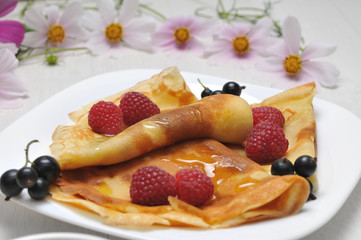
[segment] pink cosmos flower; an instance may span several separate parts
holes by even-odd
[[[15,43],[18,47],[24,38],[25,30],[24,26],[20,23],[16,21],[7,20],[5,21],[0,21],[0,42],[7,43]],[[0,3],[0,17],[2,17],[13,11],[16,6],[18,1],[16,0],[1,0]]]
[[[208,37],[212,35],[212,31],[215,26],[216,22],[212,20],[208,20],[200,19],[196,17],[192,16],[177,16],[169,19],[154,32],[152,41],[155,48],[161,51],[168,52],[174,54],[178,54],[182,52],[191,51],[199,55],[203,54],[205,48],[204,44],[197,38],[204,37]]]
[[[252,27],[252,25],[247,23],[238,23],[226,24],[215,34],[213,43],[207,48],[206,55],[210,64],[217,64],[231,62],[237,67],[243,68],[252,66],[257,62],[264,58],[260,55],[269,47],[272,42],[272,38],[270,36],[273,24],[269,18],[264,18],[260,20]]]
[[[20,80],[14,73],[14,71],[18,64],[18,61],[13,53],[7,48],[0,48],[0,109],[7,109],[19,107],[23,104],[25,96],[27,91],[25,86]]]
[[[99,12],[93,11],[89,11],[84,15],[83,22],[85,26],[91,31],[91,35],[87,43],[87,47],[96,55],[107,54],[116,58],[121,56],[124,51],[124,45],[135,49],[146,51],[152,51],[150,33],[154,31],[155,26],[155,22],[151,17],[134,18],[137,12],[139,5],[138,0],[124,0],[119,11],[116,10],[114,1],[110,0],[96,0]]]
[[[287,88],[296,83],[298,85],[313,81],[314,81],[320,90],[320,85],[326,87],[334,87],[338,81],[339,71],[335,66],[329,63],[317,61],[313,61],[312,59],[320,57],[328,56],[336,50],[336,46],[331,44],[319,42],[315,42],[308,44],[302,51],[300,46],[301,42],[301,28],[298,20],[294,17],[289,16],[284,20],[282,28],[283,39],[273,47],[269,49],[268,56],[263,63],[258,66],[261,70],[272,72],[276,75],[275,77],[291,80],[286,83],[282,83],[283,87]]]
[[[40,8],[33,8],[26,10],[24,18],[25,24],[35,31],[26,33],[26,35],[23,44],[29,47],[47,47],[68,48],[77,46],[81,40],[87,39],[86,31],[78,26],[78,22],[83,12],[82,5],[78,2],[71,2],[61,15],[58,6],[54,5],[44,8],[44,14]]]

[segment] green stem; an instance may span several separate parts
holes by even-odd
[[[43,52],[38,53],[24,56],[20,56],[16,57],[20,60],[22,60],[26,59],[43,55],[49,54],[49,53],[51,54],[59,52],[71,51],[82,50],[86,50],[88,49],[84,47],[80,47],[78,48],[47,48],[47,50]]]
[[[197,78],[198,81],[204,89],[208,89],[208,87],[207,87],[201,82],[199,78]]]
[[[167,19],[164,15],[157,11],[144,4],[143,4],[138,5],[142,8],[143,8],[149,11],[150,12],[151,12],[162,19],[164,21],[168,20]]]
[[[31,141],[27,144],[25,151],[26,161],[24,168],[25,167],[26,167],[28,163],[31,163],[30,159],[29,161],[28,151],[29,153],[29,148],[32,143],[39,142],[38,140],[33,140]]]

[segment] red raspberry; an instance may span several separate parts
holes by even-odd
[[[88,123],[91,128],[95,132],[99,134],[112,135],[116,135],[122,131],[122,113],[119,107],[112,102],[100,101],[92,106],[89,112],[88,119]]]
[[[206,202],[206,201],[212,197],[214,189],[214,186],[210,178],[201,171],[197,169],[183,169],[176,173],[176,178],[178,181],[178,198],[192,205],[196,206],[200,206]]]
[[[262,106],[260,107],[256,107],[252,108],[254,126],[263,121],[266,121],[271,122],[283,128],[285,123],[285,119],[282,113],[279,109],[272,107],[266,106]]]
[[[260,164],[269,163],[274,161],[282,157],[286,152],[288,148],[288,141],[285,137],[285,135],[282,128],[272,123],[266,122],[262,122],[254,126],[247,139],[245,149],[247,156],[251,159],[255,161]]]
[[[134,124],[144,119],[160,113],[160,110],[158,106],[154,103],[146,96],[145,95],[138,92],[127,92],[123,97],[120,102],[120,109],[122,110],[124,123],[128,125],[129,126]]]
[[[174,176],[171,175],[165,171],[155,166],[147,166],[140,168],[133,174],[130,189],[130,195],[133,203],[149,206],[162,205],[169,204],[168,200],[168,196],[177,196],[177,182]]]

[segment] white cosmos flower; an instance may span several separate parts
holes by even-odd
[[[71,2],[61,15],[58,6],[52,5],[43,9],[36,8],[32,8],[26,11],[24,18],[25,25],[34,30],[25,34],[25,38],[22,44],[31,47],[52,47],[65,48],[76,47],[80,41],[87,39],[87,32],[78,25],[78,21],[83,13],[83,9],[81,3],[77,2]]]
[[[95,11],[89,11],[84,15],[83,22],[86,28],[87,28],[91,31],[91,35],[87,44],[87,46],[95,55],[106,54],[116,57],[120,57],[124,51],[123,47],[126,46],[136,49],[146,51],[150,51],[152,50],[150,33],[154,31],[155,27],[155,21],[151,18],[144,17],[140,18],[134,18],[137,12],[139,5],[138,0],[124,0],[119,11],[116,10],[114,1],[110,0],[98,0],[96,1],[99,12]]]
[[[289,16],[284,20],[282,28],[283,39],[276,45],[269,49],[268,56],[263,63],[258,65],[258,69],[275,73],[277,78],[283,78],[288,80],[288,82],[282,82],[283,87],[289,88],[291,83],[293,85],[298,85],[313,81],[314,81],[319,89],[321,85],[325,87],[333,87],[337,84],[339,73],[338,69],[333,65],[326,62],[314,61],[313,59],[330,55],[332,53],[336,50],[336,46],[331,44],[320,42],[313,42],[309,44],[301,51],[301,28],[298,20],[294,17]]]

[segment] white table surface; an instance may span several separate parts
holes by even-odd
[[[42,58],[21,62],[16,71],[17,76],[23,80],[29,90],[29,97],[23,106],[17,109],[0,111],[0,132],[13,122],[53,95],[77,82],[102,73],[127,69],[146,68],[153,68],[162,69],[169,66],[177,66],[183,71],[212,75],[243,82],[268,86],[266,82],[259,82],[246,76],[242,71],[231,66],[210,66],[205,59],[197,58],[190,54],[182,58],[171,58],[162,53],[150,54],[126,49],[123,59],[111,59],[104,56],[97,57],[86,54],[76,54],[63,58],[57,66],[48,66],[44,63]],[[336,65],[341,72],[341,80],[338,87],[334,89],[324,89],[316,96],[342,106],[361,118],[361,107],[359,102],[361,95],[361,0],[298,0],[288,1],[284,0],[276,4],[273,11],[273,16],[277,19],[282,19],[289,14],[298,18],[302,27],[302,34],[307,42],[318,40],[337,44],[337,51],[325,60]],[[10,239],[31,234],[47,232],[71,232],[86,233],[100,236],[110,239],[119,239],[115,237],[95,232],[49,218],[21,207],[10,201],[0,201],[0,239]],[[341,209],[326,225],[303,239],[312,240],[361,239],[361,183],[359,182],[355,189]],[[168,16],[186,14],[195,9],[203,3],[214,5],[217,1],[193,1],[189,0],[181,1],[170,0],[146,1],[140,3],[146,3]],[[262,1],[237,1],[238,5],[252,5],[262,6]],[[18,15],[15,11],[6,18],[16,19]],[[21,9],[21,3],[16,10]],[[245,76],[241,80],[239,76]]]

